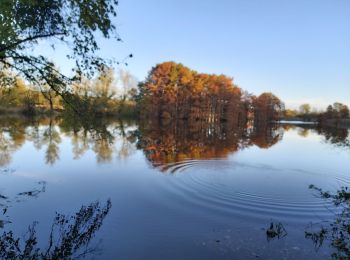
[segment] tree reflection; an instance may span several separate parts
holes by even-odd
[[[77,120],[73,120],[68,117],[61,121],[60,128],[63,133],[72,139],[74,159],[78,159],[91,149],[96,155],[96,159],[98,163],[108,163],[112,161],[114,155],[116,154],[120,160],[130,156],[134,150],[131,142],[133,142],[130,131],[125,130],[129,127],[129,122],[118,121],[107,118],[95,119],[87,123]]]
[[[115,158],[122,160],[126,159],[138,149],[143,150],[148,160],[156,165],[178,162],[189,159],[202,160],[220,158],[225,158],[231,154],[251,146],[267,149],[276,144],[283,138],[284,132],[295,128],[300,136],[305,137],[315,132],[324,137],[325,142],[340,147],[350,148],[350,143],[348,130],[331,128],[316,128],[312,126],[273,125],[269,124],[249,125],[237,125],[235,121],[215,122],[209,122],[201,120],[180,120],[170,121],[163,120],[139,121],[138,130],[130,129],[130,123],[106,118],[96,119],[84,122],[78,119],[65,116],[61,118],[49,117],[45,118],[25,119],[20,117],[16,118],[0,118],[0,167],[6,167],[11,161],[12,154],[22,147],[26,141],[30,141],[37,150],[44,149],[45,153],[44,162],[49,165],[53,165],[60,159],[60,147],[63,135],[70,140],[74,159],[79,159],[89,151],[93,151],[96,156],[97,163],[109,163]]]
[[[348,187],[343,187],[335,193],[326,192],[319,188],[314,186],[315,185],[310,185],[310,189],[316,191],[321,198],[327,200],[331,201],[336,208],[335,216],[334,220],[328,222],[324,225],[316,224],[311,224],[305,233],[305,237],[311,240],[314,244],[316,249],[320,248],[323,245],[324,241],[329,241],[334,250],[332,257],[336,259],[350,259],[350,191]]]
[[[91,149],[96,155],[96,159],[98,163],[107,163],[112,161],[114,154],[120,159],[124,159],[132,154],[136,150],[130,141],[135,142],[127,129],[129,125],[122,122],[105,119],[91,121],[84,123],[79,120],[65,117],[61,118],[50,117],[29,119],[18,117],[14,118],[0,117],[0,167],[4,167],[11,163],[11,155],[20,148],[26,141],[30,141],[37,150],[45,149],[45,164],[54,165],[59,159],[60,149],[60,145],[62,141],[62,136],[64,135],[71,139],[72,147],[72,151],[74,155],[74,159],[78,159]],[[117,144],[120,144],[117,149]]]
[[[210,123],[198,120],[199,121],[177,121],[176,124],[165,124],[153,122],[141,125],[138,130],[133,133],[137,138],[137,147],[143,150],[146,157],[154,166],[158,166],[190,159],[201,160],[224,158],[231,154],[250,146],[255,145],[265,148],[270,147],[278,142],[282,137],[283,133],[279,127],[271,125],[265,125],[265,127],[254,128],[250,129],[225,123]]]
[[[80,120],[74,119],[67,117],[63,119],[60,125],[61,131],[71,138],[72,142],[73,148],[74,159],[78,159],[86,153],[90,149],[94,151],[96,155],[97,163],[107,163],[111,161],[113,157],[115,141],[116,141],[116,137],[113,133],[113,128],[118,127],[106,119],[96,119],[86,124]]]
[[[48,239],[48,244],[47,248],[43,249],[38,246],[38,237],[36,231],[36,227],[37,223],[33,223],[28,229],[25,239],[17,238],[12,231],[4,232],[0,238],[0,255],[1,259],[77,259],[85,257],[96,252],[97,247],[91,247],[90,243],[95,234],[100,228],[111,207],[111,201],[107,200],[106,205],[102,206],[98,201],[87,206],[82,206],[76,214],[71,216],[57,213],[54,219]]]
[[[3,167],[7,165],[11,162],[11,154],[21,147],[24,143],[26,139],[25,130],[24,126],[27,122],[22,122],[9,118],[0,118],[0,167]]]
[[[53,165],[59,158],[59,145],[61,141],[60,134],[55,126],[58,122],[58,118],[41,118],[31,119],[19,117],[7,118],[7,117],[0,118],[0,166],[5,166],[11,162],[11,154],[20,148],[27,141],[32,141],[34,145],[37,149],[41,149],[44,146],[46,146],[45,159],[46,163]]]
[[[350,148],[350,144],[349,133],[348,129],[341,128],[327,127],[321,127],[323,128],[318,128],[317,131],[318,133],[324,136],[325,142],[340,147]]]
[[[46,158],[46,163],[52,165],[59,159],[59,145],[61,141],[60,133],[58,132],[56,128],[53,124],[53,121],[51,117],[47,128],[44,132],[43,135],[43,140],[47,145],[46,153],[45,160]]]
[[[254,130],[248,137],[247,135],[247,139],[250,140],[250,145],[255,145],[259,147],[260,148],[267,149],[271,147],[276,144],[283,139],[283,135],[284,133],[283,128],[282,128],[277,125],[273,125],[269,124],[271,125],[263,125],[256,128]]]
[[[119,121],[119,123],[118,132],[116,133],[121,139],[121,145],[119,150],[117,154],[118,158],[119,159],[123,160],[128,158],[129,157],[134,153],[136,149],[135,145],[136,141],[135,136],[132,131],[126,131],[126,129],[125,125],[123,121]]]

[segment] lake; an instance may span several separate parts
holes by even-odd
[[[84,128],[78,124],[60,119],[45,119],[26,120],[19,118],[1,118],[0,123],[0,215],[1,233],[5,232],[1,238],[0,249],[10,255],[33,243],[42,252],[55,251],[55,255],[100,259],[320,259],[326,259],[348,251],[348,244],[339,246],[330,232],[316,233],[330,227],[342,213],[342,209],[320,193],[320,189],[333,193],[350,185],[350,140],[346,129],[318,129],[313,125],[277,125],[265,126],[258,129],[251,127],[233,129],[222,124],[207,126],[200,122],[160,125],[147,122],[115,121],[100,122]],[[20,242],[18,248],[10,247],[18,237]]]

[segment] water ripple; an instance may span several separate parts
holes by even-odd
[[[274,184],[261,182],[261,175],[276,174],[282,174],[282,170],[265,165],[259,165],[240,163],[228,160],[218,158],[213,160],[187,160],[158,166],[158,169],[165,173],[171,174],[175,178],[168,178],[166,185],[163,185],[164,192],[168,192],[174,196],[182,197],[187,203],[188,210],[192,210],[193,206],[200,207],[206,211],[233,216],[260,218],[268,219],[271,218],[286,219],[289,221],[305,222],[311,219],[322,219],[327,218],[331,213],[332,207],[331,202],[324,201],[313,194],[306,184],[301,188],[299,187],[294,191],[292,186],[287,183],[283,183],[278,187],[273,187]],[[293,174],[297,176],[301,174],[316,175],[317,178],[324,177],[329,177],[321,174],[295,169],[284,170],[283,174]],[[350,178],[342,175],[334,175],[333,179],[344,184],[350,183]]]

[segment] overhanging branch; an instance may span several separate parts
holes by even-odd
[[[63,32],[52,32],[54,33],[43,34],[31,36],[13,43],[6,46],[0,48],[0,53],[3,52],[7,51],[23,43],[32,41],[43,38],[48,38],[56,36],[65,35],[67,34]]]

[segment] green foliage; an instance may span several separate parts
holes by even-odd
[[[136,93],[131,86],[134,86],[130,82],[133,77],[129,73],[121,75],[119,71],[119,77],[115,79],[115,74],[113,69],[107,67],[103,67],[98,76],[93,80],[83,79],[78,85],[77,83],[72,86],[72,92],[66,95],[64,100],[62,100],[65,111],[71,113],[78,112],[79,115],[86,115],[90,117],[105,115],[128,116],[135,116],[135,102],[131,100]],[[127,79],[125,79],[125,75],[127,75]],[[118,96],[118,89],[120,93]]]
[[[37,113],[56,114],[64,109],[66,113],[74,113],[83,118],[94,117],[104,115],[111,115],[122,117],[132,117],[136,116],[136,109],[135,96],[137,96],[136,81],[129,80],[126,86],[119,82],[123,81],[119,78],[115,78],[114,69],[103,66],[96,77],[92,79],[84,77],[80,82],[76,82],[69,87],[70,91],[65,93],[64,97],[58,95],[52,88],[47,85],[41,86],[38,88],[26,84],[21,78],[17,77],[12,84],[6,87],[0,88],[0,112],[9,113],[14,113],[23,112],[27,115],[33,115]],[[129,74],[127,76],[134,80],[134,77]]]
[[[79,78],[83,74],[91,76],[107,62],[98,56],[95,52],[99,49],[97,38],[99,33],[105,38],[109,38],[113,37],[117,40],[120,40],[112,23],[112,17],[116,16],[116,7],[119,1],[113,0],[44,0],[40,1],[36,0],[4,0],[0,2],[0,69],[7,69],[20,74],[28,81],[37,86],[49,85],[56,93],[63,95],[67,92],[66,85],[71,82]],[[69,78],[59,72],[48,58],[40,55],[36,55],[28,50],[32,50],[35,46],[43,40],[49,41],[53,48],[61,44],[69,46],[70,51],[66,53],[67,58],[75,61],[76,65],[76,77]],[[8,77],[0,73],[0,79],[3,85],[8,81]]]

